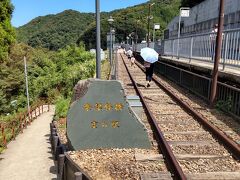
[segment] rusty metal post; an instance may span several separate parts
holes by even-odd
[[[4,126],[1,127],[2,137],[4,134]]]
[[[3,135],[3,144],[6,149],[7,147],[7,142],[5,132]]]
[[[16,140],[15,139],[15,130],[13,126],[12,128],[12,139]]]
[[[148,10],[148,27],[147,40],[147,47],[149,47],[149,43],[150,33],[150,14],[151,8],[151,4],[147,4],[149,5]]]
[[[224,21],[224,0],[220,0],[220,6],[218,22],[218,27],[217,38],[215,52],[215,59],[213,72],[212,77],[211,93],[210,100],[210,106],[213,108],[215,104],[216,98],[217,83],[218,77],[218,68],[221,56],[222,40],[223,25]]]
[[[80,172],[76,172],[74,173],[75,179],[76,180],[82,180],[82,173]]]
[[[23,133],[23,128],[22,119],[20,122],[20,132]]]
[[[50,105],[48,103],[48,113],[50,110]]]
[[[40,116],[41,112],[40,111],[40,106],[38,106],[38,110],[39,112],[38,116]]]
[[[31,106],[31,110],[30,113],[31,111],[30,117],[31,115],[31,121],[33,121],[33,111]]]

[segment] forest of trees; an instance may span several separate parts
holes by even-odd
[[[192,7],[204,1],[205,0],[182,0],[181,2],[181,6],[186,7]]]
[[[14,9],[10,1],[11,0],[1,0],[0,3],[0,62],[1,62],[7,58],[9,50],[10,50],[10,46],[15,40],[15,32],[11,24],[11,18],[13,10]]]
[[[67,10],[63,12],[55,15],[49,15],[41,17],[38,17],[34,19],[27,24],[18,28],[17,29],[17,39],[19,42],[23,42],[33,47],[42,47],[46,48],[50,50],[57,50],[71,44],[75,44],[80,35],[85,29],[88,25],[94,21],[94,13],[80,13],[76,11],[71,10]]]
[[[65,11],[56,15],[50,15],[34,19],[29,23],[19,28],[15,31],[11,24],[11,18],[14,8],[9,0],[2,0],[0,3],[0,71],[0,116],[15,112],[26,107],[26,105],[23,57],[27,56],[29,83],[29,91],[32,103],[41,98],[45,98],[52,102],[60,98],[67,99],[71,97],[72,89],[77,80],[94,76],[95,71],[95,66],[94,57],[84,49],[95,48],[95,22],[93,13],[80,13],[76,11],[70,10]],[[107,20],[111,14],[114,19],[113,27],[116,29],[116,40],[120,42],[125,40],[126,35],[137,33],[140,41],[145,37],[147,30],[147,24],[148,2],[135,6],[110,12],[105,12],[101,13],[101,32],[102,48],[106,48],[106,35],[110,28]],[[151,27],[153,27],[153,23],[161,23],[161,30],[157,32],[158,39],[163,33],[163,31],[174,16],[178,14],[179,5],[193,5],[189,4],[193,1],[179,0],[150,0],[156,4],[152,8],[152,13]],[[13,100],[16,104],[10,104]]]
[[[94,15],[93,13],[82,13],[72,10],[68,10],[55,15],[50,15],[36,18],[24,26],[17,28],[17,41],[26,43],[32,47],[36,47],[40,46],[51,50],[55,50],[74,43],[83,41],[87,49],[95,48],[95,33],[96,29]],[[116,10],[109,12],[101,12],[101,36],[102,48],[105,49],[107,44],[106,39],[107,32],[109,32],[110,27],[107,21],[110,15],[113,16],[114,20],[113,26],[116,31],[116,41],[121,42],[125,40],[127,35],[137,33],[139,38],[139,41],[144,39],[147,31],[147,25],[148,3],[144,3],[132,7]],[[177,15],[180,4],[180,0],[151,0],[151,3],[155,2],[155,4],[152,8],[152,14],[153,18],[151,21],[151,31],[154,23],[161,23],[161,30],[156,33],[158,38],[163,35],[164,30],[173,17]]]
[[[94,56],[87,51],[85,51],[85,46],[81,43],[78,45],[74,44],[68,45],[63,44],[63,48],[54,51],[50,51],[47,48],[39,47],[34,48],[22,42],[20,43],[15,40],[15,31],[10,22],[13,9],[13,7],[10,0],[2,0],[0,3],[0,79],[0,121],[4,121],[8,114],[12,114],[21,111],[26,108],[26,91],[24,73],[24,68],[23,57],[26,56],[28,68],[28,74],[30,101],[31,104],[41,99],[45,99],[54,104],[59,98],[64,100],[71,98],[72,90],[75,84],[78,80],[93,77],[95,73],[95,65]],[[39,27],[31,27],[35,29]],[[50,33],[48,37],[52,37]]]

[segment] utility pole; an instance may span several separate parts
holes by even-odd
[[[101,0],[96,0],[96,78],[102,79],[101,78],[101,47],[100,30],[100,3],[99,1]]]
[[[28,114],[30,117],[30,106],[29,97],[28,86],[28,82],[27,69],[26,56],[24,56],[24,65],[25,79],[26,90],[27,100],[27,104]]]
[[[214,67],[212,75],[211,93],[210,100],[210,106],[213,107],[215,107],[214,106],[216,99],[217,82],[218,78],[218,68],[221,56],[222,38],[223,27],[224,19],[224,0],[220,0],[220,7],[218,21],[218,27],[217,38],[215,52],[215,58]]]
[[[127,17],[125,15],[124,20],[125,20],[124,23],[125,23],[124,34],[125,38],[124,36],[125,42],[129,41],[127,39],[127,31],[126,33],[127,25]],[[127,42],[127,44],[128,44],[128,43]]]
[[[150,31],[150,22],[151,16],[150,18],[151,12],[151,6],[152,6],[156,3],[151,3],[153,4],[147,4],[149,5],[148,10],[148,27],[147,40],[147,47],[149,47]]]
[[[179,60],[179,45],[180,41],[181,29],[181,17],[189,17],[189,13],[190,9],[189,7],[181,7],[180,10],[179,16],[178,29],[178,33],[177,48],[177,57]]]
[[[114,29],[113,31],[112,25],[114,21],[114,20],[111,15],[108,20],[110,27],[110,45],[109,49],[110,61],[110,66],[112,66],[112,61],[113,63],[112,58],[112,57],[113,51],[112,53],[113,49],[113,35]]]
[[[147,40],[147,47],[149,47],[149,43],[150,31],[150,14],[151,8],[151,4],[149,4],[148,11],[148,27]]]

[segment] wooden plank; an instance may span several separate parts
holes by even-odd
[[[170,97],[165,93],[152,93],[148,95],[144,95],[147,96],[163,96]]]
[[[157,172],[155,173],[141,173],[140,176],[141,178],[139,179],[144,180],[170,180],[174,179],[172,178],[170,173],[168,172]]]
[[[175,155],[177,159],[181,159],[184,160],[182,159],[186,160],[187,158],[187,160],[196,159],[219,159],[231,157],[228,155],[208,155],[192,154],[177,154]]]
[[[193,146],[191,145],[195,146],[193,145],[197,146],[195,145],[199,146],[203,146],[216,144],[216,142],[210,141],[169,141],[167,142],[171,145],[178,146]]]
[[[186,120],[188,119],[182,120],[177,120],[173,118],[168,118],[170,119],[161,120],[163,119],[158,119],[158,124],[171,125],[171,124],[176,125],[189,125],[189,123],[193,124],[194,122],[197,126],[199,123],[198,122],[191,120]],[[188,122],[191,121],[193,122]]]
[[[173,132],[175,131],[170,131],[164,132],[164,135],[168,135],[175,134],[184,135],[199,134],[203,134],[207,132],[205,131],[199,130],[201,131],[179,131]]]
[[[186,174],[187,178],[187,179],[192,180],[224,180],[222,179],[227,180],[239,180],[240,178],[240,172],[208,172],[206,173],[198,173],[190,174]]]
[[[163,160],[163,155],[161,154],[147,154],[135,153],[135,157],[136,161],[158,161]]]
[[[173,117],[173,114],[176,118],[181,119],[190,119],[191,118],[192,120],[192,117],[186,113],[178,114],[174,113],[162,112],[155,112],[157,113],[153,113],[157,116],[168,117],[170,115],[171,116],[172,115]]]

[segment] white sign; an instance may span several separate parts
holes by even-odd
[[[189,9],[182,9],[181,12],[181,17],[189,17],[190,11]]]
[[[154,28],[155,30],[159,30],[160,28],[160,24],[154,24]]]

